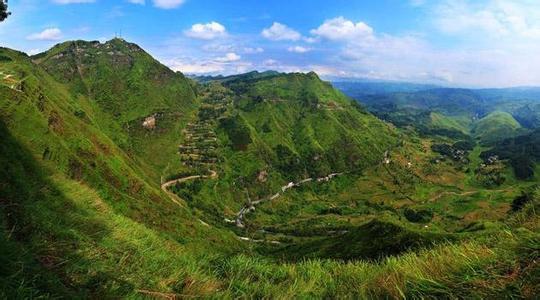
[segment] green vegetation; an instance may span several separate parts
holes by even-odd
[[[513,138],[507,139],[495,144],[493,148],[482,153],[481,156],[484,160],[495,155],[501,159],[509,160],[516,176],[520,179],[532,179],[535,174],[535,164],[539,159],[539,150],[540,132],[536,130],[531,133]]]
[[[488,144],[508,138],[517,135],[521,127],[519,123],[508,113],[504,112],[493,112],[476,122],[472,130],[472,134],[483,143]]]
[[[158,63],[137,46],[117,39],[104,43],[79,41],[60,44],[48,51],[33,57],[5,48],[0,49],[0,216],[0,298],[485,298],[533,298],[540,293],[538,285],[540,191],[534,181],[523,181],[503,164],[517,153],[536,163],[536,132],[495,143],[492,149],[469,138],[471,117],[460,114],[417,111],[427,131],[420,132],[406,126],[400,129],[383,122],[312,73],[304,74],[257,73],[201,80],[206,83],[195,83]],[[403,109],[398,116],[404,120],[412,120]],[[249,210],[238,224],[241,209]],[[454,97],[471,96],[463,90]],[[499,134],[486,130],[483,135]]]

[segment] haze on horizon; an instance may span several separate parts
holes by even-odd
[[[484,0],[426,1],[422,0],[392,1],[307,1],[261,1],[175,0],[46,0],[9,1],[9,7],[13,14],[0,25],[0,45],[34,54],[44,51],[59,42],[78,39],[103,41],[120,35],[129,41],[137,43],[169,67],[187,74],[228,74],[270,69],[285,72],[305,72],[313,70],[325,78],[362,78],[430,83],[453,86],[482,87],[540,86],[540,2],[529,0]]]

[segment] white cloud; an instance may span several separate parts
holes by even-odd
[[[415,7],[422,6],[426,4],[426,0],[409,0],[410,5]]]
[[[226,36],[227,34],[225,27],[219,23],[212,21],[212,22],[205,24],[198,23],[193,25],[190,29],[185,31],[185,35],[192,38],[198,39],[209,40],[217,38]]]
[[[211,52],[231,52],[235,51],[235,46],[231,44],[225,44],[213,43],[211,44],[207,44],[202,46],[202,48],[204,51]]]
[[[174,71],[179,71],[186,74],[208,74],[217,73],[221,72],[225,70],[224,66],[210,62],[187,62],[179,60],[174,60],[165,63]]]
[[[305,53],[311,51],[311,48],[304,47],[300,46],[292,46],[287,49],[289,52],[300,53]]]
[[[93,3],[96,1],[94,0],[52,0],[53,3],[58,4],[64,5],[69,4],[89,3]]]
[[[27,54],[29,55],[33,55],[43,52],[41,51],[43,50],[39,49],[35,48],[37,49],[32,49],[27,51]]]
[[[145,0],[126,0],[130,3],[134,4],[145,5]]]
[[[276,22],[274,22],[271,27],[265,29],[261,32],[262,36],[270,40],[278,41],[285,40],[297,41],[301,38],[301,34],[298,32],[290,28],[283,24]]]
[[[182,5],[185,1],[186,0],[153,0],[154,6],[164,9],[171,9],[176,8]]]
[[[315,43],[320,41],[320,38],[318,37],[304,37],[303,40],[308,43]]]
[[[278,65],[279,62],[273,59],[267,59],[262,62],[262,64],[263,66],[270,67]]]
[[[373,29],[369,26],[363,22],[353,23],[353,22],[342,17],[338,17],[333,19],[327,20],[321,25],[316,29],[311,30],[311,34],[330,40],[345,40],[363,38],[367,38],[371,37],[373,33]]]
[[[226,75],[233,74],[243,73],[251,69],[253,69],[253,65],[249,62],[235,61],[226,62],[216,61],[220,58],[211,60],[199,59],[195,60],[190,58],[186,58],[182,59],[174,59],[166,61],[165,62],[170,68],[176,71],[180,71],[186,74],[222,74]]]
[[[233,52],[229,52],[231,53],[227,53],[225,56],[221,57],[215,59],[215,61],[219,62],[223,62],[224,63],[237,61],[241,59],[241,56]]]
[[[507,1],[501,0],[489,0],[481,2],[462,1],[447,1],[442,4],[437,6],[434,11],[435,18],[434,22],[439,29],[446,33],[461,35],[467,35],[475,34],[479,36],[498,38],[504,37],[511,38],[540,38],[540,7],[536,1],[522,0]]]
[[[53,41],[60,40],[62,37],[62,33],[60,29],[58,28],[50,28],[46,29],[41,32],[32,34],[28,36],[27,37],[28,40],[38,40]]]
[[[247,54],[251,54],[262,53],[264,52],[264,49],[260,47],[253,48],[251,47],[245,47],[244,49],[243,47],[243,52]]]

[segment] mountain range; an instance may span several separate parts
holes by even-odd
[[[539,162],[536,148],[540,123],[540,90],[534,88],[473,90],[441,88],[429,85],[373,83],[329,83],[314,73],[253,72],[229,76],[186,77],[162,64],[137,45],[118,38],[106,42],[69,40],[35,56],[0,47],[0,164],[0,298],[486,298],[490,297],[533,298],[540,293],[538,259],[540,243],[538,210],[540,199],[536,171]]]

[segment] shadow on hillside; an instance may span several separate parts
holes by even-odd
[[[401,254],[405,252],[431,247],[438,243],[455,240],[455,237],[449,234],[441,234],[435,233],[414,231],[397,224],[387,221],[374,219],[344,234],[338,236],[322,238],[311,241],[288,246],[278,250],[275,254],[278,258],[287,261],[294,261],[309,258],[328,258],[348,261],[355,260],[366,260],[375,261],[389,256],[393,256]]]
[[[46,172],[33,157],[31,153],[13,137],[4,123],[0,120],[0,195],[0,277],[0,298],[12,299],[17,298],[54,297],[93,297],[101,294],[114,295],[124,294],[133,287],[107,273],[97,272],[93,275],[85,274],[85,279],[80,282],[74,283],[67,278],[65,269],[68,265],[71,267],[92,265],[92,262],[76,254],[78,248],[78,241],[81,235],[98,241],[111,232],[105,226],[94,221],[61,192],[46,176]],[[112,283],[116,289],[109,288]],[[82,269],[83,274],[89,271]]]

